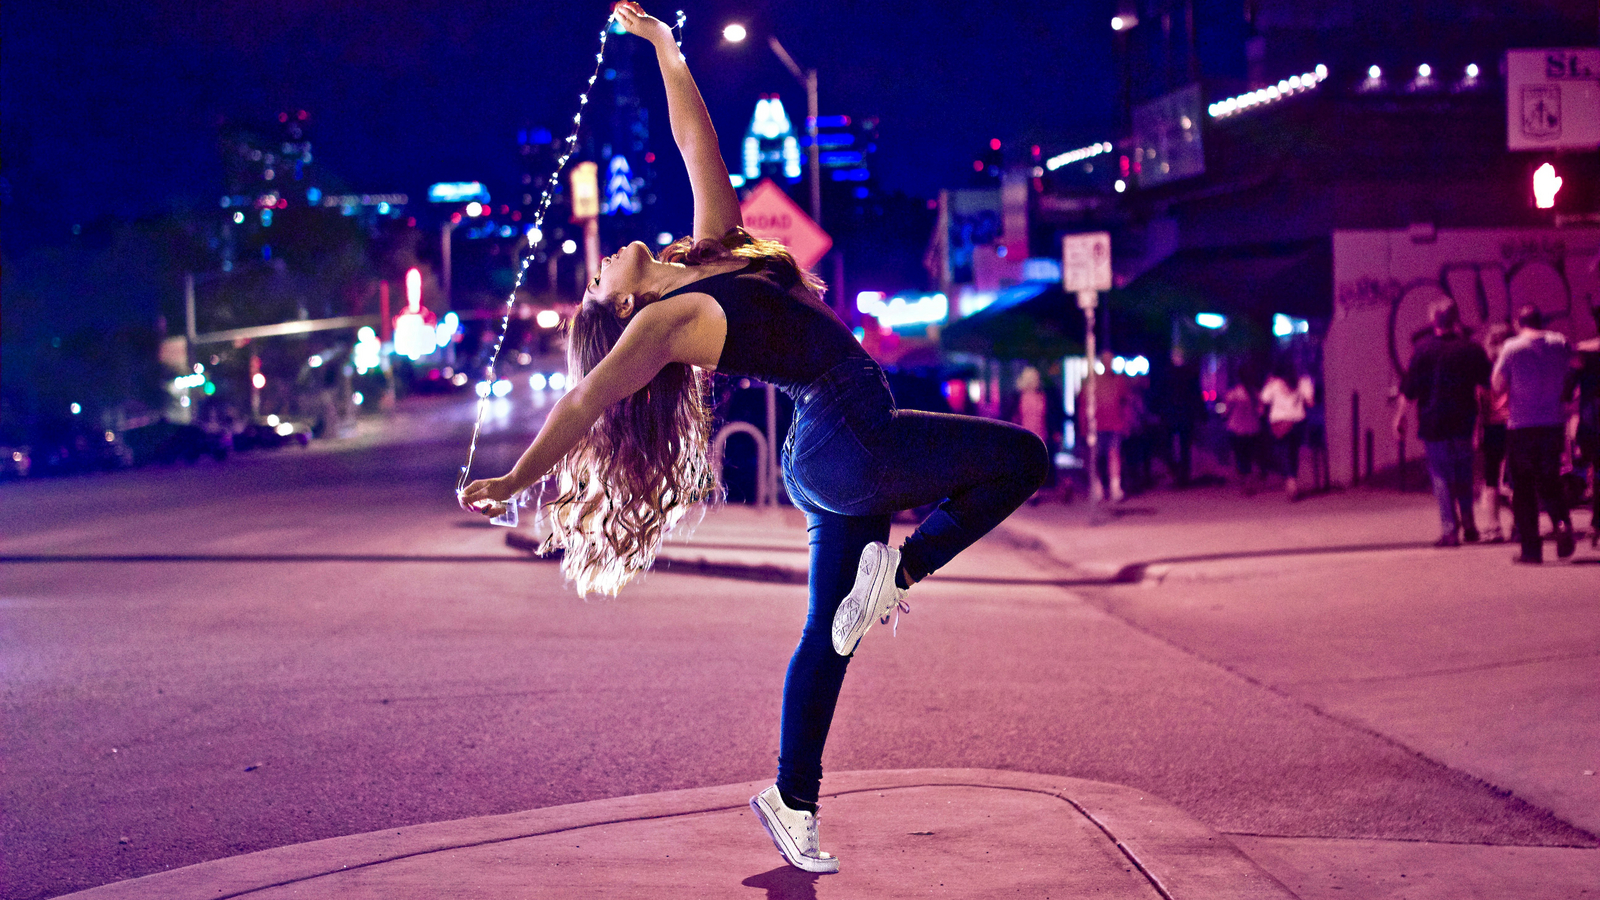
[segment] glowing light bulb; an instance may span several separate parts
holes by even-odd
[[[747,36],[747,29],[741,24],[734,23],[724,27],[723,34],[724,39],[732,43],[742,42]]]

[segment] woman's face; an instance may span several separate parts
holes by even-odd
[[[596,301],[628,295],[636,295],[647,288],[647,274],[656,262],[645,244],[637,240],[625,246],[612,255],[601,260],[599,270],[590,281],[585,291],[585,301]]]

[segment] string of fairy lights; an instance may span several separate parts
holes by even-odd
[[[576,150],[584,112],[592,90],[601,73],[608,38],[613,26],[614,17],[608,16],[605,26],[600,31],[594,70],[579,98],[579,104],[561,156],[557,160],[527,232],[528,247],[522,258],[510,292],[493,352],[485,368],[485,383],[493,384],[497,363],[506,338],[517,295],[535,255],[533,251],[542,234],[542,225],[561,174]],[[456,489],[458,495],[464,490],[468,482],[478,443],[485,411],[493,394],[479,389],[474,426],[469,444],[466,464],[461,467]],[[516,525],[517,498],[507,501],[505,513],[493,519],[498,524]],[[683,29],[686,19],[683,10],[677,10],[675,28],[676,34],[675,43],[681,55]]]

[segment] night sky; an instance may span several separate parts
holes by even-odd
[[[589,73],[608,4],[595,2],[479,2],[475,0],[319,0],[69,3],[3,3],[3,151],[7,236],[42,236],[105,217],[130,218],[215,204],[223,189],[216,139],[218,121],[261,122],[284,110],[308,110],[316,159],[355,191],[421,193],[435,181],[474,180],[509,185],[515,176],[517,129],[543,126],[563,135]],[[794,117],[804,115],[804,92],[764,44],[763,34],[774,32],[802,65],[818,68],[822,114],[876,115],[882,120],[878,172],[883,188],[924,196],[962,183],[973,159],[996,137],[1019,162],[1032,142],[1057,151],[1109,137],[1115,113],[1115,73],[1109,23],[1113,2],[933,4],[823,0],[793,3],[689,1],[684,45],[731,162],[758,95],[778,92]],[[722,25],[732,20],[747,24],[753,37],[737,47],[720,41]],[[651,125],[658,152],[672,152],[663,107]],[[659,98],[659,80],[652,63],[639,69],[642,95]],[[607,54],[648,47],[639,39],[623,35]],[[645,6],[669,23],[679,6]]]

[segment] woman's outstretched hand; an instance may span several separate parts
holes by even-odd
[[[458,501],[462,509],[489,517],[497,516],[504,513],[507,505],[514,492],[503,478],[478,479],[468,484],[458,495]]]
[[[643,38],[658,46],[664,41],[671,43],[673,40],[671,28],[665,23],[645,13],[639,5],[629,0],[624,0],[614,7],[613,16],[627,32]]]

